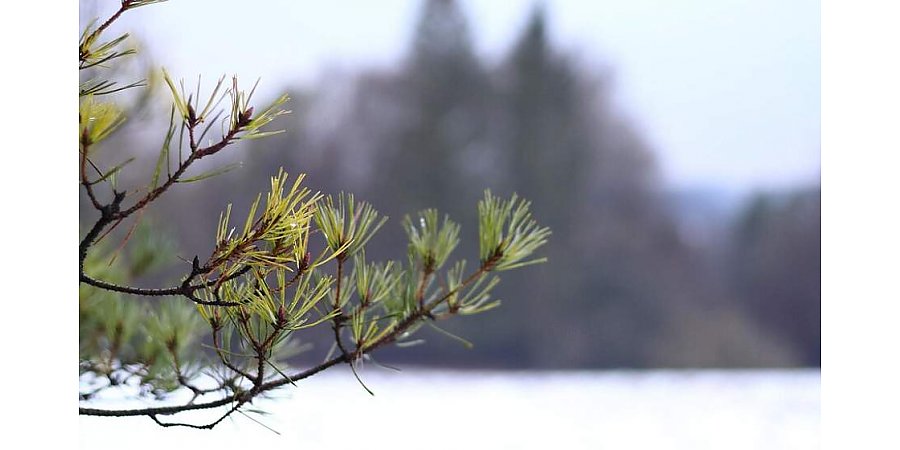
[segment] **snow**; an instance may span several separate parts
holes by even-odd
[[[397,374],[368,366],[360,375],[376,395],[370,397],[345,368],[336,368],[279,391],[274,398],[255,402],[253,407],[267,410],[270,415],[249,415],[280,433],[276,434],[240,414],[226,420],[212,431],[159,427],[148,418],[108,418],[80,417],[79,442],[83,448],[149,449],[170,448],[231,448],[276,444],[299,448],[351,449],[366,446],[370,448],[491,449],[606,449],[810,449],[819,447],[820,407],[820,371],[629,371],[517,372],[407,370]],[[92,407],[134,407],[134,402],[115,401],[103,403],[95,402]],[[192,416],[197,421],[210,416]]]

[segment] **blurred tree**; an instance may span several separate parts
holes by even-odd
[[[741,298],[744,306],[766,331],[782,338],[802,358],[800,364],[818,366],[821,362],[821,226],[820,189],[815,187],[781,194],[759,194],[750,202],[740,217],[734,232],[731,262],[734,290]]]
[[[490,93],[489,80],[474,52],[466,20],[455,0],[426,0],[423,5],[399,87],[392,92],[400,95],[393,99],[403,113],[402,121],[391,123],[394,147],[379,153],[374,162],[378,176],[373,179],[373,188],[380,198],[391,198],[399,204],[415,208],[424,208],[439,204],[457,203],[455,199],[470,198],[474,192],[466,181],[469,154],[483,144],[487,121],[485,115]],[[449,212],[460,213],[451,206]]]
[[[350,190],[377,204],[390,216],[399,217],[405,211],[440,205],[460,220],[463,235],[477,228],[476,215],[468,207],[483,187],[534,199],[535,216],[552,227],[556,235],[546,251],[555,264],[536,267],[528,276],[511,273],[497,294],[518,305],[499,320],[489,315],[470,321],[449,323],[446,328],[477,343],[473,353],[451,341],[437,336],[427,350],[415,347],[391,353],[391,358],[436,364],[512,367],[782,366],[797,364],[801,335],[767,331],[774,320],[748,311],[744,289],[760,290],[760,283],[736,282],[735,257],[719,258],[728,245],[727,231],[716,231],[704,247],[684,237],[678,215],[684,212],[671,202],[658,175],[654,154],[632,122],[618,110],[612,98],[613,80],[608,71],[586,68],[554,42],[545,8],[534,8],[507,54],[495,65],[481,60],[471,40],[468,22],[458,1],[424,0],[406,57],[393,69],[325,73],[314,89],[294,92],[291,132],[252,146],[244,154],[242,176],[246,184],[261,189],[260,180],[279,167],[310,172],[309,185],[325,191]],[[230,180],[213,179],[185,193],[184,202],[173,201],[170,216],[190,207],[214,217],[227,201],[218,193],[229,189]],[[379,258],[399,258],[408,239],[401,227],[386,227],[379,240],[368,245],[368,255]],[[181,225],[192,246],[203,242],[203,232],[216,224],[199,216]],[[783,264],[769,269],[768,279],[791,277],[791,267]],[[250,204],[256,188],[234,193],[237,204]],[[459,250],[472,253],[476,245],[463,241]]]
[[[587,78],[569,57],[557,53],[550,42],[545,10],[537,6],[498,74],[502,96],[502,119],[495,135],[504,164],[501,177],[509,189],[538,199],[535,214],[553,223],[558,236],[548,251],[556,266],[538,276],[516,281],[518,285],[502,291],[506,297],[521,298],[528,306],[522,318],[530,327],[531,364],[555,366],[597,366],[640,365],[646,361],[645,347],[652,344],[665,314],[656,289],[662,278],[658,273],[648,280],[649,258],[661,258],[660,248],[646,249],[647,242],[678,238],[671,229],[666,229],[653,193],[653,165],[651,153],[625,122],[615,116],[610,102],[608,77]],[[522,334],[509,327],[506,332]]]
[[[573,218],[587,188],[587,178],[595,148],[589,128],[597,118],[590,109],[594,104],[581,96],[595,94],[586,91],[575,68],[563,57],[555,54],[548,40],[546,16],[542,7],[535,9],[522,35],[516,43],[506,64],[500,71],[506,81],[502,85],[504,122],[498,131],[506,166],[503,175],[509,189],[528,195],[536,195],[549,202],[541,206],[539,214],[559,224],[567,232],[576,222]]]
[[[303,137],[295,136],[283,153],[309,156],[310,171],[334,174],[320,186],[364,192],[392,215],[404,210],[441,204],[458,213],[464,231],[475,227],[473,215],[461,209],[467,197],[476,195],[472,186],[485,186],[535,199],[535,215],[553,226],[557,235],[546,251],[555,264],[536,268],[538,276],[509,275],[511,283],[498,288],[498,294],[522,306],[507,313],[506,320],[493,322],[490,317],[447,325],[449,330],[478,343],[473,355],[452,341],[435,338],[434,353],[408,349],[391,357],[434,363],[532,367],[587,367],[681,365],[694,361],[713,361],[728,353],[729,360],[763,361],[750,355],[766,345],[726,340],[718,347],[667,346],[667,341],[692,342],[687,333],[702,321],[709,305],[724,296],[702,267],[703,257],[685,243],[661,194],[652,152],[629,123],[614,110],[608,75],[591,75],[552,44],[544,8],[535,8],[509,53],[497,67],[486,71],[475,55],[464,16],[454,0],[425,0],[405,63],[393,72],[365,72],[355,77],[331,77],[311,100],[314,115],[305,116]],[[384,240],[371,246],[372,255],[385,256],[404,239],[400,230],[387,229]],[[742,337],[752,336],[753,326],[744,324]],[[708,336],[721,335],[721,329],[708,329]]]

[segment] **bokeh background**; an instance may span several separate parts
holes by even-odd
[[[124,16],[111,31],[130,31],[143,50],[122,76],[149,77],[152,96],[130,97],[132,120],[107,145],[137,159],[134,167],[152,167],[168,121],[168,96],[158,78],[160,64],[191,87],[202,73],[205,93],[220,75],[236,73],[244,86],[263,78],[255,95],[260,105],[288,91],[293,113],[273,124],[287,133],[231,148],[204,164],[207,169],[241,161],[240,169],[200,183],[181,185],[146,213],[145,221],[172,240],[182,258],[209,254],[219,213],[232,202],[239,217],[278,169],[308,174],[308,186],[327,192],[351,191],[392,219],[370,244],[368,257],[402,259],[407,248],[399,223],[404,214],[434,206],[463,224],[461,254],[476,258],[476,203],[485,188],[506,196],[515,192],[532,200],[536,218],[555,232],[545,251],[551,262],[507,273],[497,291],[502,308],[441,325],[476,344],[473,349],[426,329],[427,346],[379,351],[383,362],[438,366],[523,369],[819,367],[820,361],[819,7],[815,1],[510,1],[396,0],[373,2],[223,1],[171,1]],[[81,1],[81,21],[110,14],[116,1]],[[184,272],[184,262],[172,257],[172,270],[142,281],[147,286]],[[120,181],[139,183],[142,170],[131,168]]]

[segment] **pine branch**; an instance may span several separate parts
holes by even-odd
[[[142,391],[160,397],[181,388],[194,394],[186,404],[121,410],[79,407],[80,415],[112,417],[146,416],[162,427],[213,428],[259,396],[346,362],[358,380],[356,363],[382,347],[400,342],[426,322],[485,311],[500,303],[487,295],[498,279],[487,274],[545,261],[529,257],[546,242],[550,232],[532,220],[528,203],[517,198],[502,201],[488,192],[479,204],[479,262],[477,270],[465,277],[465,261],[458,261],[441,279],[441,269],[459,242],[459,225],[431,210],[421,211],[414,222],[407,216],[403,225],[409,239],[409,265],[365,263],[364,246],[386,221],[370,204],[356,201],[351,193],[325,197],[301,187],[302,175],[290,186],[283,171],[271,179],[271,191],[262,204],[262,193],[252,205],[242,231],[229,226],[231,204],[220,217],[215,248],[205,264],[195,256],[180,285],[162,288],[135,287],[119,280],[109,264],[102,270],[90,265],[93,276],[84,269],[91,249],[128,217],[143,212],[177,183],[199,181],[225,171],[185,176],[197,160],[216,154],[239,139],[255,139],[278,133],[261,129],[287,111],[279,109],[288,98],[284,95],[256,115],[250,103],[255,87],[247,94],[237,88],[237,79],[219,99],[231,97],[231,107],[219,110],[216,98],[225,78],[221,78],[204,106],[194,94],[186,96],[163,69],[163,76],[174,97],[169,126],[149,185],[131,206],[122,206],[127,194],[116,189],[114,179],[128,161],[100,171],[88,154],[125,121],[123,112],[113,104],[96,101],[94,96],[116,92],[113,81],[84,82],[79,113],[80,183],[93,207],[101,214],[79,243],[79,283],[98,289],[84,292],[107,295],[82,301],[83,312],[95,314],[87,345],[96,347],[80,365],[82,373],[93,373],[113,386],[138,378]],[[330,322],[340,354],[308,369],[290,374],[278,367],[294,332]],[[86,28],[79,44],[81,69],[98,66],[134,52],[116,49],[128,35],[94,46],[102,33],[127,10],[163,0],[122,0],[120,8],[96,29]],[[184,352],[202,338],[204,320],[210,327],[216,362],[207,367]],[[205,424],[163,421],[159,417],[225,407],[218,419]],[[214,123],[227,111],[220,140],[205,147],[200,145],[213,123],[198,129],[211,116]],[[217,385],[203,389],[191,379],[199,368],[216,369]],[[182,302],[129,302],[112,293],[149,297],[183,297],[194,304]],[[177,167],[171,172],[169,149],[176,131],[175,112],[181,118]],[[320,232],[326,242],[320,256],[312,260],[308,237]],[[104,205],[93,188],[104,180],[113,185],[112,199]],[[342,341],[342,329],[348,328],[356,347],[350,352]],[[319,268],[335,259],[337,276],[323,275]],[[91,399],[108,385],[81,393],[82,400]],[[100,177],[91,181],[87,174],[90,165]],[[189,154],[182,158],[185,132]],[[332,294],[331,309],[322,306]],[[353,257],[353,271],[345,264]],[[127,245],[131,230],[120,248]],[[163,182],[163,164],[168,169]]]
[[[79,408],[79,415],[117,417],[148,416],[157,421],[154,416],[163,415],[172,415],[189,411],[215,408],[235,403],[242,405],[260,394],[309,377],[338,364],[345,363],[351,363],[353,360],[392,342],[416,323],[429,315],[431,311],[460,289],[464,288],[491,270],[491,263],[484,265],[471,275],[455,290],[448,291],[441,297],[430,302],[423,308],[416,311],[397,324],[391,332],[362,350],[360,354],[355,355],[347,354],[342,354],[319,365],[291,376],[266,383],[260,383],[250,391],[230,395],[215,401],[175,406],[142,408],[126,410],[111,410],[92,408]],[[199,428],[213,428],[221,419],[206,425],[184,425]],[[225,415],[232,414],[234,408]],[[258,374],[256,379],[261,380]]]

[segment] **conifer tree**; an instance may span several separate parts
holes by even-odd
[[[793,191],[777,194],[756,194],[739,216],[733,234],[728,260],[734,291],[743,297],[743,306],[758,323],[772,335],[784,339],[785,346],[794,348],[803,365],[817,366],[821,364],[821,232],[820,187],[807,187]]]
[[[505,297],[555,298],[555,302],[529,301],[513,314],[544,319],[532,328],[529,334],[545,336],[559,334],[556,338],[535,340],[530,357],[550,365],[629,366],[648,360],[641,354],[657,341],[658,323],[666,323],[667,307],[662,301],[670,273],[654,273],[651,283],[643,272],[667,252],[684,255],[654,191],[652,155],[645,143],[638,139],[630,124],[621,118],[612,103],[609,78],[604,74],[590,78],[572,55],[562,51],[554,44],[546,10],[536,5],[500,68],[498,86],[503,104],[500,124],[495,130],[505,172],[506,188],[535,199],[535,215],[547,221],[559,237],[547,250],[551,258],[566,263],[540,268],[541,276],[524,277],[504,287]],[[560,311],[580,311],[579,320],[572,320]],[[565,338],[570,344],[563,347],[553,344]],[[601,320],[619,328],[597,326]]]
[[[469,191],[463,163],[474,146],[484,139],[486,98],[490,91],[487,77],[475,53],[466,19],[456,0],[426,0],[423,5],[406,62],[406,68],[399,91],[402,97],[394,99],[406,113],[404,123],[394,131],[396,146],[388,151],[392,155],[376,160],[382,171],[393,170],[398,177],[390,181],[391,186],[383,186],[394,195],[400,195],[404,204],[422,207],[433,204],[456,206],[455,199]],[[420,187],[416,189],[393,190],[395,185]]]
[[[127,119],[115,101],[118,91],[141,88],[144,83],[110,80],[111,68],[135,51],[127,47],[127,34],[108,39],[106,31],[122,14],[163,0],[125,0],[108,19],[87,25],[79,40],[79,69],[85,74],[79,88],[79,177],[85,200],[94,211],[93,222],[83,232],[79,246],[81,415],[114,417],[146,416],[160,425],[210,429],[263,394],[292,385],[331,367],[348,367],[363,384],[358,370],[381,347],[413,343],[416,331],[427,323],[490,310],[500,304],[490,293],[499,281],[497,273],[545,261],[534,253],[547,242],[550,230],[537,224],[530,214],[530,203],[518,197],[500,198],[486,192],[478,205],[477,261],[470,263],[452,256],[461,239],[461,228],[447,216],[429,208],[400,221],[409,239],[405,261],[369,261],[364,249],[388,219],[351,194],[326,195],[306,188],[303,174],[292,176],[281,170],[271,176],[268,190],[258,195],[245,216],[237,217],[230,205],[220,214],[217,228],[209,231],[212,252],[192,257],[178,283],[161,287],[132,286],[133,278],[158,265],[160,253],[167,250],[150,229],[137,227],[143,212],[178,190],[178,185],[224,175],[225,169],[196,173],[196,162],[213,158],[243,141],[265,138],[281,131],[271,129],[272,122],[287,113],[288,96],[282,96],[266,107],[254,104],[253,92],[236,79],[221,78],[203,94],[199,80],[197,90],[163,70],[161,74],[172,102],[168,127],[163,132],[154,170],[145,174],[143,187],[126,190],[116,182],[128,161],[106,166],[99,154],[117,152],[105,144]],[[333,336],[333,345],[320,364],[304,368],[290,368],[286,361],[305,332],[326,327]],[[121,386],[139,388],[140,394],[156,398],[161,404],[130,409],[108,409],[96,404],[107,392]],[[213,409],[222,413],[206,424],[181,420],[184,412]],[[190,392],[189,402],[168,402],[174,392]]]
[[[508,115],[508,129],[504,136],[507,140],[509,171],[516,174],[513,189],[554,199],[551,203],[543,205],[554,210],[546,216],[563,223],[572,223],[564,216],[572,211],[570,202],[577,197],[571,193],[584,192],[583,174],[589,163],[592,143],[588,141],[589,134],[583,131],[585,124],[580,123],[586,115],[580,110],[584,105],[577,75],[565,59],[554,53],[548,40],[546,15],[543,8],[536,7],[508,59],[506,70],[507,75],[506,98],[509,106],[503,109]]]

